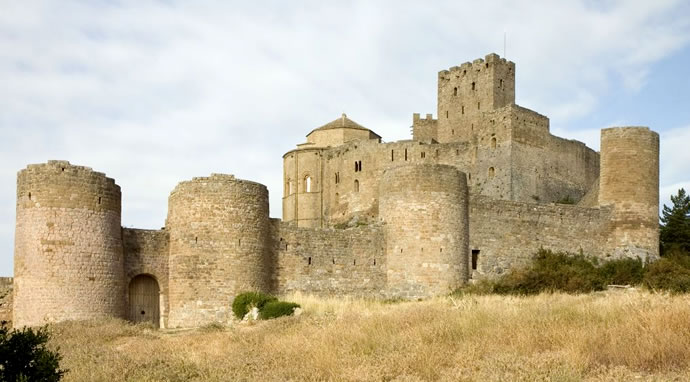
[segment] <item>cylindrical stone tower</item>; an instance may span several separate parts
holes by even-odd
[[[215,322],[226,322],[232,318],[231,303],[238,293],[251,290],[270,291],[271,257],[268,194],[267,188],[261,184],[237,179],[231,175],[213,174],[209,177],[198,178],[180,183],[170,194],[167,227],[170,233],[169,285],[169,327],[194,327]]]
[[[453,166],[444,165],[422,164],[424,165],[406,165],[389,169],[384,172],[380,184],[380,216],[385,224],[384,228],[386,244],[385,249],[387,260],[387,288],[389,296],[410,299],[447,294],[467,281],[469,276],[469,237],[468,192],[465,174],[459,171]]]
[[[646,127],[615,127],[601,130],[601,148],[599,204],[603,206],[610,205],[614,208],[610,242],[612,254],[618,257],[626,257],[657,258],[659,253],[659,135]]]
[[[40,325],[49,322],[98,318],[106,316],[122,317],[124,313],[124,283],[121,232],[121,190],[112,179],[87,167],[75,166],[66,161],[50,161],[46,164],[31,165],[18,173],[14,268],[14,327]]]

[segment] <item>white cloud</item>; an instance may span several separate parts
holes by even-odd
[[[545,114],[559,125],[596,110],[600,98],[608,91],[614,73],[633,91],[643,88],[651,65],[687,45],[690,29],[687,18],[675,16],[688,8],[682,1],[611,1],[595,6],[588,2],[458,2],[358,1],[347,3],[302,2],[299,6],[289,2],[164,2],[142,1],[98,2],[8,2],[0,13],[0,153],[0,262],[0,274],[8,273],[12,248],[15,175],[25,164],[63,158],[107,173],[123,187],[123,225],[156,228],[164,225],[168,194],[179,181],[220,171],[266,184],[270,189],[272,216],[280,216],[282,154],[304,140],[305,133],[344,112],[390,141],[408,138],[412,112],[435,112],[436,71],[494,52],[502,53],[504,31],[508,31],[508,57],[517,63],[517,102]],[[584,130],[565,137],[580,137],[588,143],[591,132]]]

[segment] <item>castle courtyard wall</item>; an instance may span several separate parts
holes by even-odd
[[[383,254],[384,239],[381,227],[376,225],[368,225],[344,229],[332,228],[304,228],[284,223],[277,219],[272,219],[272,239],[276,266],[273,275],[273,292],[279,294],[298,292],[326,296],[337,296],[346,295],[364,297],[382,297],[385,289],[386,260]]]
[[[470,250],[479,252],[477,258],[477,268],[473,273],[475,277],[487,276],[491,277],[500,275],[512,268],[528,264],[534,254],[541,248],[557,251],[580,252],[607,260],[612,254],[610,250],[611,219],[613,212],[611,207],[593,208],[584,208],[572,205],[556,204],[537,204],[498,200],[478,195],[472,195],[470,199]]]

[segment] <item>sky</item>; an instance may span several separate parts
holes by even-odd
[[[598,151],[600,128],[639,124],[656,130],[661,136],[660,203],[670,204],[669,197],[681,187],[690,188],[690,2],[673,0],[579,1],[317,1],[0,1],[0,276],[12,276],[17,172],[28,164],[57,159],[91,167],[115,179],[122,189],[122,226],[160,229],[165,223],[168,195],[178,182],[213,173],[228,173],[265,184],[269,188],[271,217],[281,217],[282,155],[303,141],[309,131],[346,113],[348,117],[380,134],[386,142],[409,138],[413,112],[436,114],[436,73],[494,52],[516,63],[516,103],[550,117],[553,134],[582,141]]]

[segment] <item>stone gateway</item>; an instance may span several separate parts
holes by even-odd
[[[344,115],[310,132],[305,142],[283,155],[283,219],[269,219],[268,191],[264,185],[220,174],[183,181],[170,193],[167,221],[161,230],[130,229],[121,226],[121,192],[114,180],[90,169],[59,160],[30,166],[18,173],[13,300],[13,322],[16,327],[58,321],[112,316],[150,322],[159,327],[193,327],[232,320],[231,303],[239,291],[256,290],[278,294],[298,291],[312,294],[414,299],[446,294],[475,278],[494,277],[526,263],[538,248],[587,253],[605,259],[633,256],[652,261],[658,257],[659,135],[645,127],[616,127],[602,130],[600,154],[580,142],[552,136],[547,117],[515,104],[515,64],[495,54],[438,72],[438,116],[413,114],[412,140],[384,143],[379,135]]]

